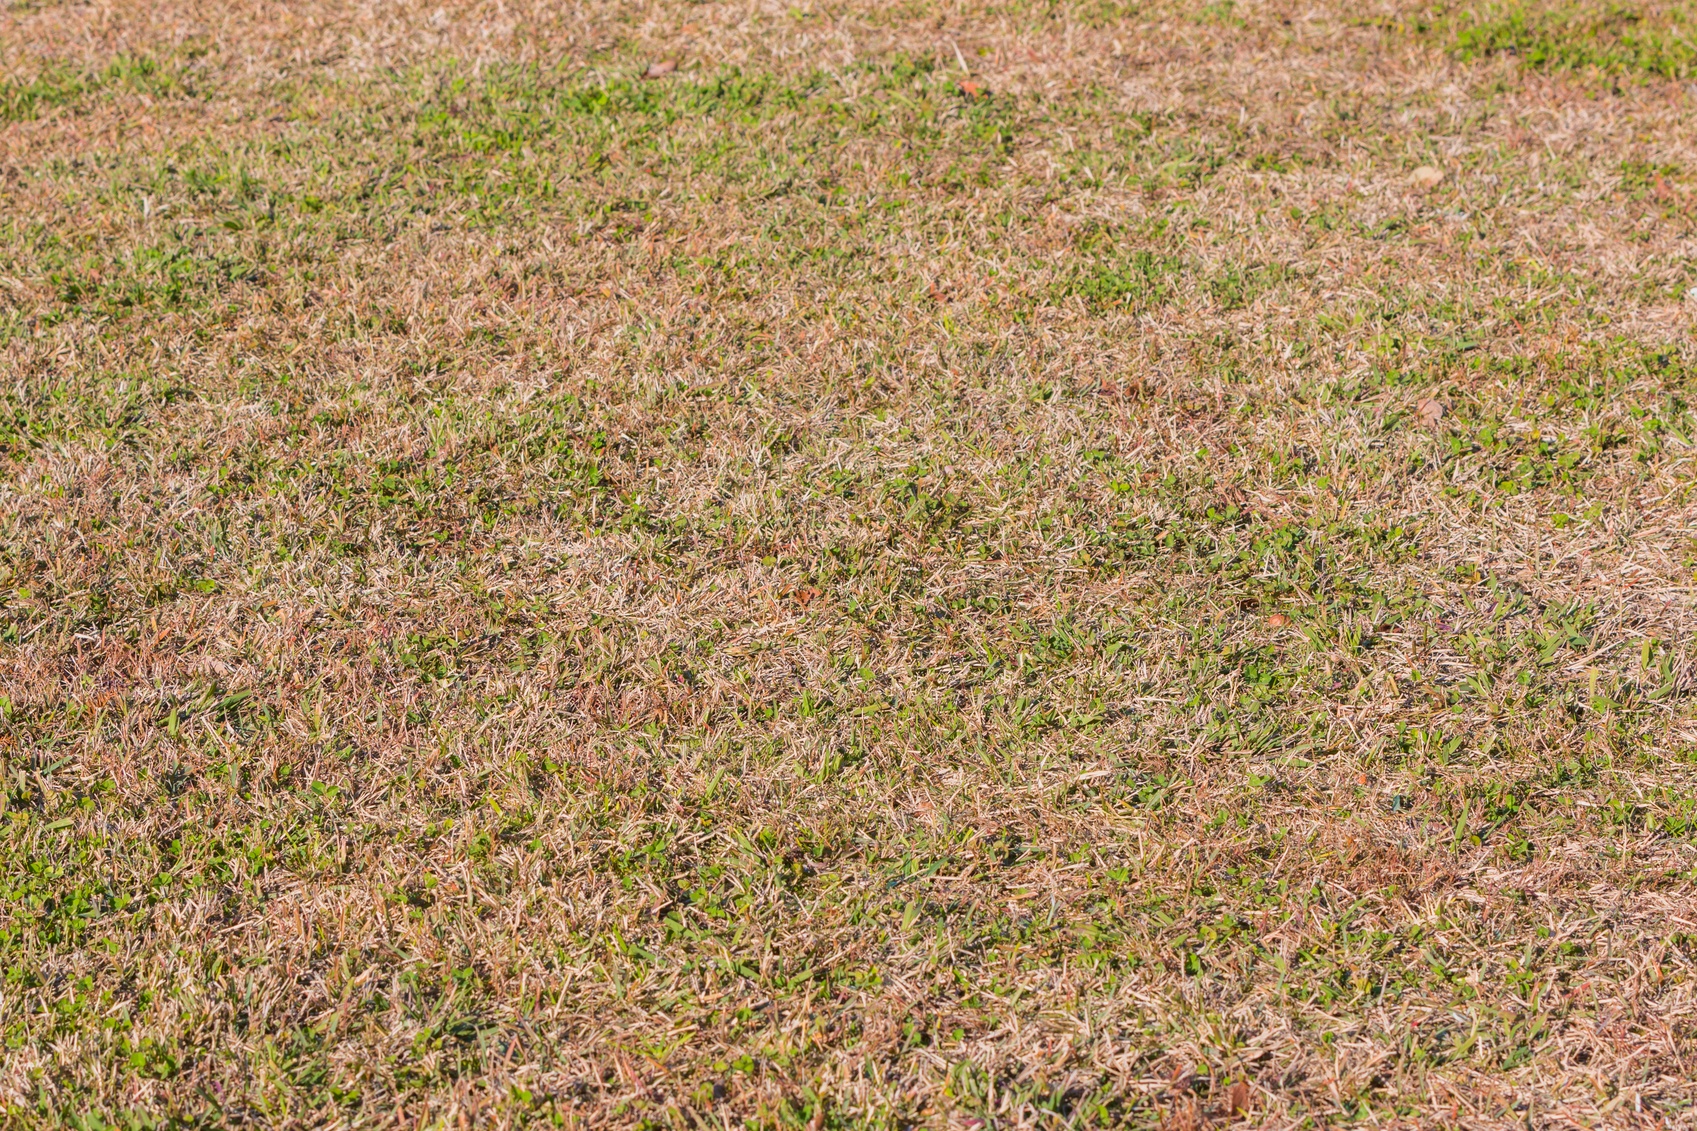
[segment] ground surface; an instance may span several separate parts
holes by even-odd
[[[1694,670],[1697,100],[1690,8],[1058,3],[136,3],[13,3],[0,20],[0,895],[0,1096],[7,1126],[996,1125],[1697,1126],[1697,674]]]

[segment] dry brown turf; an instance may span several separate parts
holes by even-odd
[[[1413,7],[1265,2],[412,3],[13,0],[0,27],[0,1127],[883,1127],[1697,1127],[1697,498],[1697,86],[1690,5]]]

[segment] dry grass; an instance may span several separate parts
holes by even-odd
[[[1697,172],[1685,9],[1037,3],[291,4],[123,3],[13,4],[0,28],[0,753],[7,792],[0,828],[0,1099],[13,1126],[1201,1126],[1697,1127],[1697,673],[1693,670]]]

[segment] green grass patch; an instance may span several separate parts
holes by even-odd
[[[1436,22],[1449,38],[1455,55],[1465,60],[1500,55],[1513,56],[1536,68],[1554,70],[1592,70],[1614,75],[1687,80],[1697,69],[1697,23],[1682,4],[1648,8],[1627,4],[1558,5],[1514,3],[1492,4],[1445,15]]]

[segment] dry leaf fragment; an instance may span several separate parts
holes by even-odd
[[[980,98],[988,94],[987,88],[982,84],[974,80],[969,79],[959,82],[959,91],[968,98]]]
[[[644,78],[651,79],[659,78],[671,73],[677,69],[677,60],[668,59],[654,62],[649,65],[644,73]]]
[[[1409,182],[1415,189],[1424,191],[1434,188],[1444,180],[1445,175],[1443,171],[1433,166],[1424,165],[1415,169],[1409,177]]]
[[[1247,1114],[1250,1110],[1251,1098],[1249,1085],[1244,1081],[1238,1081],[1228,1089],[1227,1098],[1227,1108],[1229,1113],[1234,1116]]]
[[[1434,398],[1422,398],[1416,406],[1416,415],[1420,423],[1427,428],[1434,428],[1445,414],[1445,409],[1442,403]]]

